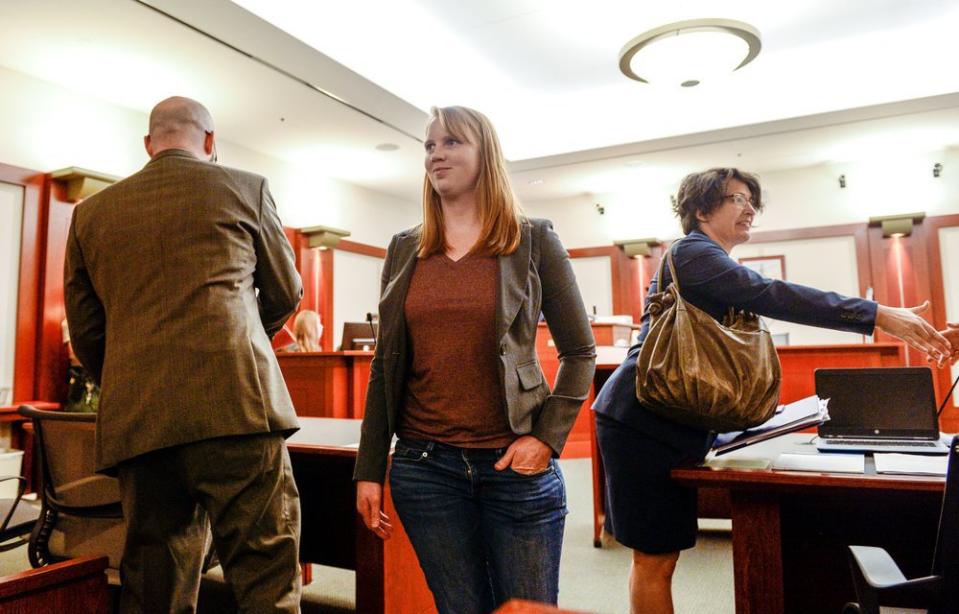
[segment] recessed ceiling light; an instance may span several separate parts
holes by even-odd
[[[399,145],[392,143],[381,143],[377,145],[376,144],[375,149],[379,151],[388,152],[395,151],[399,149]]]
[[[619,58],[619,69],[629,78],[645,83],[670,83],[692,88],[703,81],[737,70],[752,61],[760,52],[761,42],[758,30],[746,23],[723,19],[700,19],[672,23],[648,31],[633,39],[622,48]]]
[[[529,186],[530,185],[540,185],[544,183],[544,180],[540,178],[535,178],[537,179],[532,179],[528,181]]]

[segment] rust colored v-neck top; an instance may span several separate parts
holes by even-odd
[[[400,438],[437,441],[462,447],[493,448],[506,446],[517,437],[509,427],[499,372],[498,342],[495,338],[495,319],[498,273],[498,258],[467,255],[455,262],[444,254],[434,254],[417,262],[405,301],[405,313],[411,352],[411,364],[407,374],[404,408],[399,417],[397,433]]]

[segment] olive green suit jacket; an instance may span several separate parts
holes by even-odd
[[[157,449],[223,436],[295,430],[299,424],[269,340],[297,307],[303,291],[291,248],[283,232],[264,177],[199,160],[186,151],[166,150],[155,156],[142,170],[94,195],[75,208],[67,242],[65,269],[65,305],[74,352],[102,387],[96,438],[96,464],[99,471],[109,471],[121,462]]]
[[[521,224],[521,243],[513,254],[500,257],[495,321],[500,379],[506,403],[505,411],[512,429],[517,435],[531,434],[550,446],[556,456],[560,453],[589,389],[595,366],[595,344],[585,308],[565,249],[548,220],[528,219]],[[394,236],[388,249],[381,280],[380,321],[379,336],[371,369],[360,445],[354,475],[357,480],[382,482],[385,476],[390,445],[404,397],[406,372],[411,358],[408,349],[404,304],[417,259],[420,229],[416,227]],[[536,353],[536,336],[540,313],[544,315],[559,352],[560,367],[552,391],[545,380]],[[463,377],[469,377],[472,356],[462,356]]]

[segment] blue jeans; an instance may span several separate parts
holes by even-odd
[[[526,477],[508,469],[499,472],[492,467],[506,449],[468,449],[432,442],[401,440],[396,445],[389,477],[394,505],[415,550],[440,614],[486,614],[513,597],[557,604],[559,568],[566,512],[565,485],[558,464],[552,459],[546,472]]]

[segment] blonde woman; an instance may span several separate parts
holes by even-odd
[[[565,485],[556,461],[593,378],[595,349],[587,315],[565,250],[548,221],[523,218],[512,191],[498,139],[489,119],[477,111],[462,107],[433,108],[425,139],[424,223],[392,237],[381,281],[380,333],[374,357],[356,469],[357,507],[368,528],[384,539],[390,536],[393,521],[382,510],[382,484],[386,476],[391,437],[398,436],[389,476],[393,502],[414,547],[440,613],[487,613],[511,597],[557,603],[559,562],[566,511]],[[535,350],[537,324],[542,311],[559,350],[560,368],[552,391],[543,376]]]
[[[321,351],[320,342],[323,330],[323,328],[319,314],[312,310],[302,310],[297,315],[294,321],[294,327],[295,349],[291,351],[308,352],[316,352]]]

